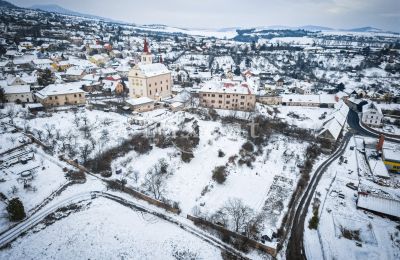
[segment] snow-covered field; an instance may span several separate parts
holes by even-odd
[[[60,220],[49,226],[39,225],[22,237],[13,242],[11,247],[0,251],[0,259],[134,259],[221,259],[220,250],[173,224],[149,214],[134,210],[103,198],[98,198],[80,211],[73,213],[66,218]],[[179,256],[184,258],[177,258]]]

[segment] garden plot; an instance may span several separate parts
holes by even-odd
[[[7,166],[2,168],[0,171],[2,182],[0,182],[0,192],[2,193],[9,199],[16,197],[20,198],[24,206],[26,214],[28,213],[47,198],[51,194],[60,187],[67,182],[63,168],[68,166],[44,153],[41,149],[36,147],[33,145],[29,145],[7,154],[1,156],[1,160],[7,161]],[[2,230],[8,227],[10,224],[8,220],[3,222],[0,228]],[[0,214],[7,214],[4,207]]]
[[[187,65],[198,65],[196,66],[204,65],[208,65],[208,61],[209,57],[208,55],[196,54],[188,54],[180,57],[176,62],[178,64],[180,64],[184,66]]]
[[[56,259],[60,258],[67,259],[188,259],[222,259],[220,250],[190,233],[173,224],[147,213],[133,210],[106,199],[98,198],[88,205],[83,205],[81,210],[46,227],[42,223],[25,235],[12,243],[11,247],[0,251],[0,259]]]
[[[10,130],[15,128],[11,127],[8,127],[5,125],[2,126],[3,129],[0,134],[1,136],[0,153],[3,153],[9,150],[22,145],[25,141],[26,140],[23,134],[19,133],[14,133],[10,132],[13,130]]]
[[[218,56],[220,57],[215,57],[213,62],[212,64],[212,68],[216,70],[220,69],[225,70],[229,70],[236,65],[232,57],[230,56]]]
[[[34,117],[30,119],[26,119],[22,116],[15,119],[16,125],[26,128],[27,127],[33,132],[34,136],[50,147],[53,151],[66,154],[72,158],[78,158],[82,163],[82,157],[86,157],[90,158],[103,151],[114,146],[116,146],[133,133],[135,127],[130,125],[128,121],[128,117],[112,112],[107,113],[102,111],[81,109],[75,112],[71,111],[62,111],[44,114],[40,117]]]
[[[276,117],[281,118],[291,125],[294,125],[301,128],[312,129],[318,130],[326,119],[329,118],[329,114],[334,110],[329,108],[309,107],[284,106],[283,106],[281,106],[277,109],[281,112]],[[325,118],[321,116],[325,114]]]
[[[377,245],[377,243],[373,228],[371,223],[367,221],[359,219],[354,219],[349,217],[341,216],[337,216],[333,215],[333,221],[335,228],[335,234],[337,238],[344,238],[362,243],[370,244],[373,245]]]

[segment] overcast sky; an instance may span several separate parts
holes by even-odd
[[[371,26],[387,30],[400,31],[400,0],[245,0],[239,1],[231,0],[100,0],[9,0],[19,6],[28,7],[34,4],[56,4],[68,9],[84,13],[92,14],[140,24],[163,24],[180,27],[205,28],[240,27],[282,25],[290,26],[317,25],[338,28],[349,28]]]

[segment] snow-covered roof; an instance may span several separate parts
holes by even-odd
[[[37,92],[36,95],[42,98],[45,98],[49,96],[61,95],[79,93],[84,93],[84,92],[81,88],[83,82],[72,82],[74,83],[58,84],[52,84]]]
[[[158,63],[146,64],[140,63],[135,66],[140,70],[141,70],[146,77],[151,77],[166,74],[170,73],[170,72],[167,67],[163,64],[162,63]]]
[[[389,148],[384,146],[382,150],[385,160],[395,162],[399,162],[400,164],[400,149]]]
[[[16,85],[12,86],[5,86],[3,87],[5,95],[6,94],[12,94],[29,93],[30,91],[30,86],[28,85]]]
[[[152,103],[155,101],[147,97],[141,97],[139,98],[131,98],[125,101],[129,104],[133,106],[144,105],[142,104]]]
[[[81,76],[83,73],[84,72],[83,69],[81,69],[77,67],[70,67],[72,68],[68,68],[65,73],[65,75],[72,76]]]
[[[36,65],[40,65],[51,64],[54,62],[49,59],[34,59],[32,62]]]
[[[369,103],[362,106],[362,113],[375,112],[379,114],[382,114],[381,108],[374,103],[372,102],[373,103]]]
[[[252,88],[249,83],[245,82],[241,83],[230,81],[223,81],[214,80],[206,82],[205,82],[203,86],[200,90],[200,92],[211,93],[220,93],[239,94],[253,94],[254,92]]]
[[[339,123],[338,121],[333,118],[327,122],[326,123],[323,127],[321,131],[320,131],[318,135],[322,135],[324,133],[328,131],[336,141],[338,138],[342,129],[342,127]]]
[[[371,194],[367,194],[359,193],[359,194],[357,202],[357,206],[366,209],[373,211],[378,212],[397,217],[400,217],[400,201],[398,200],[389,199],[375,195]]]

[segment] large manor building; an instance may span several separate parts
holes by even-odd
[[[141,55],[141,61],[131,69],[128,75],[129,83],[129,96],[132,98],[148,97],[154,100],[161,100],[168,97],[172,96],[172,80],[171,73],[165,65],[161,63],[153,63],[153,58],[151,53],[149,49],[147,40],[145,38],[144,43],[144,49]]]

